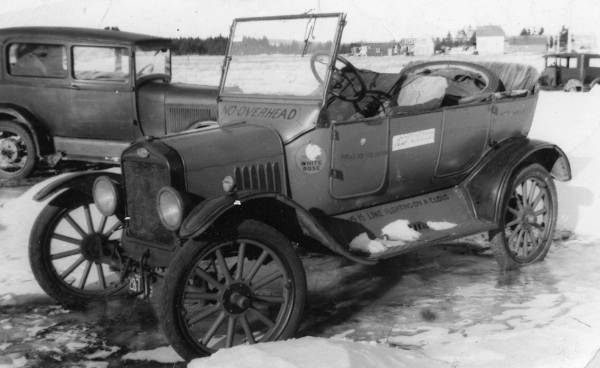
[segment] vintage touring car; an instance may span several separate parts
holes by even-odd
[[[414,63],[395,74],[359,70],[337,53],[345,20],[344,13],[237,19],[233,24],[220,85],[218,126],[157,138],[146,135],[122,153],[122,174],[95,172],[73,174],[49,185],[35,196],[39,200],[55,195],[38,217],[30,237],[30,264],[38,282],[49,295],[62,303],[81,303],[106,297],[125,287],[143,296],[155,291],[161,325],[172,346],[185,360],[210,354],[219,348],[289,338],[296,333],[303,314],[307,290],[303,265],[295,250],[304,246],[320,247],[362,264],[374,265],[381,260],[427,246],[479,233],[489,234],[493,251],[503,270],[542,260],[551,246],[557,215],[557,196],[554,181],[571,179],[568,157],[554,144],[527,138],[537,104],[539,73],[529,66],[499,63],[476,64],[453,61]]]
[[[41,160],[54,166],[60,159],[118,163],[122,151],[137,137],[147,135],[161,136],[190,128],[200,121],[216,120],[217,87],[171,84],[171,40],[122,31],[59,27],[17,27],[0,29],[1,66],[0,77],[0,178],[22,178],[28,176]]]

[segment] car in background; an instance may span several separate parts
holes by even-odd
[[[55,165],[60,159],[118,163],[121,152],[136,138],[142,136],[161,136],[182,131],[206,121],[216,120],[216,106],[217,88],[211,86],[171,84],[171,40],[162,38],[113,30],[57,27],[19,27],[0,29],[1,64],[0,79],[0,178],[22,178],[28,176],[40,161]]]
[[[563,90],[569,92],[574,92],[581,91],[586,92],[592,89],[595,85],[600,83],[600,54],[562,53],[555,53],[553,54],[544,55],[545,63],[545,68],[540,79],[541,89],[550,90]]]

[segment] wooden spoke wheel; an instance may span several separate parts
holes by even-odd
[[[260,222],[248,220],[239,225],[236,234],[221,240],[208,242],[188,241],[184,247],[168,267],[159,310],[162,327],[172,346],[186,360],[209,355],[219,349],[244,344],[251,344],[293,337],[301,320],[306,297],[306,282],[303,267],[289,240],[272,228]]]

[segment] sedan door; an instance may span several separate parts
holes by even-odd
[[[108,140],[134,140],[135,94],[132,80],[130,50],[124,47],[100,46],[72,46],[73,66],[72,80],[69,86],[71,91],[68,103],[69,109],[65,113],[62,126],[56,128],[55,134],[64,137],[82,138]]]

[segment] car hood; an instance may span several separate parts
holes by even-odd
[[[164,137],[161,141],[178,152],[183,162],[186,173],[201,171],[214,167],[222,167],[245,162],[260,161],[264,159],[283,157],[283,145],[280,137],[274,129],[258,125],[242,123],[221,127],[217,126]]]

